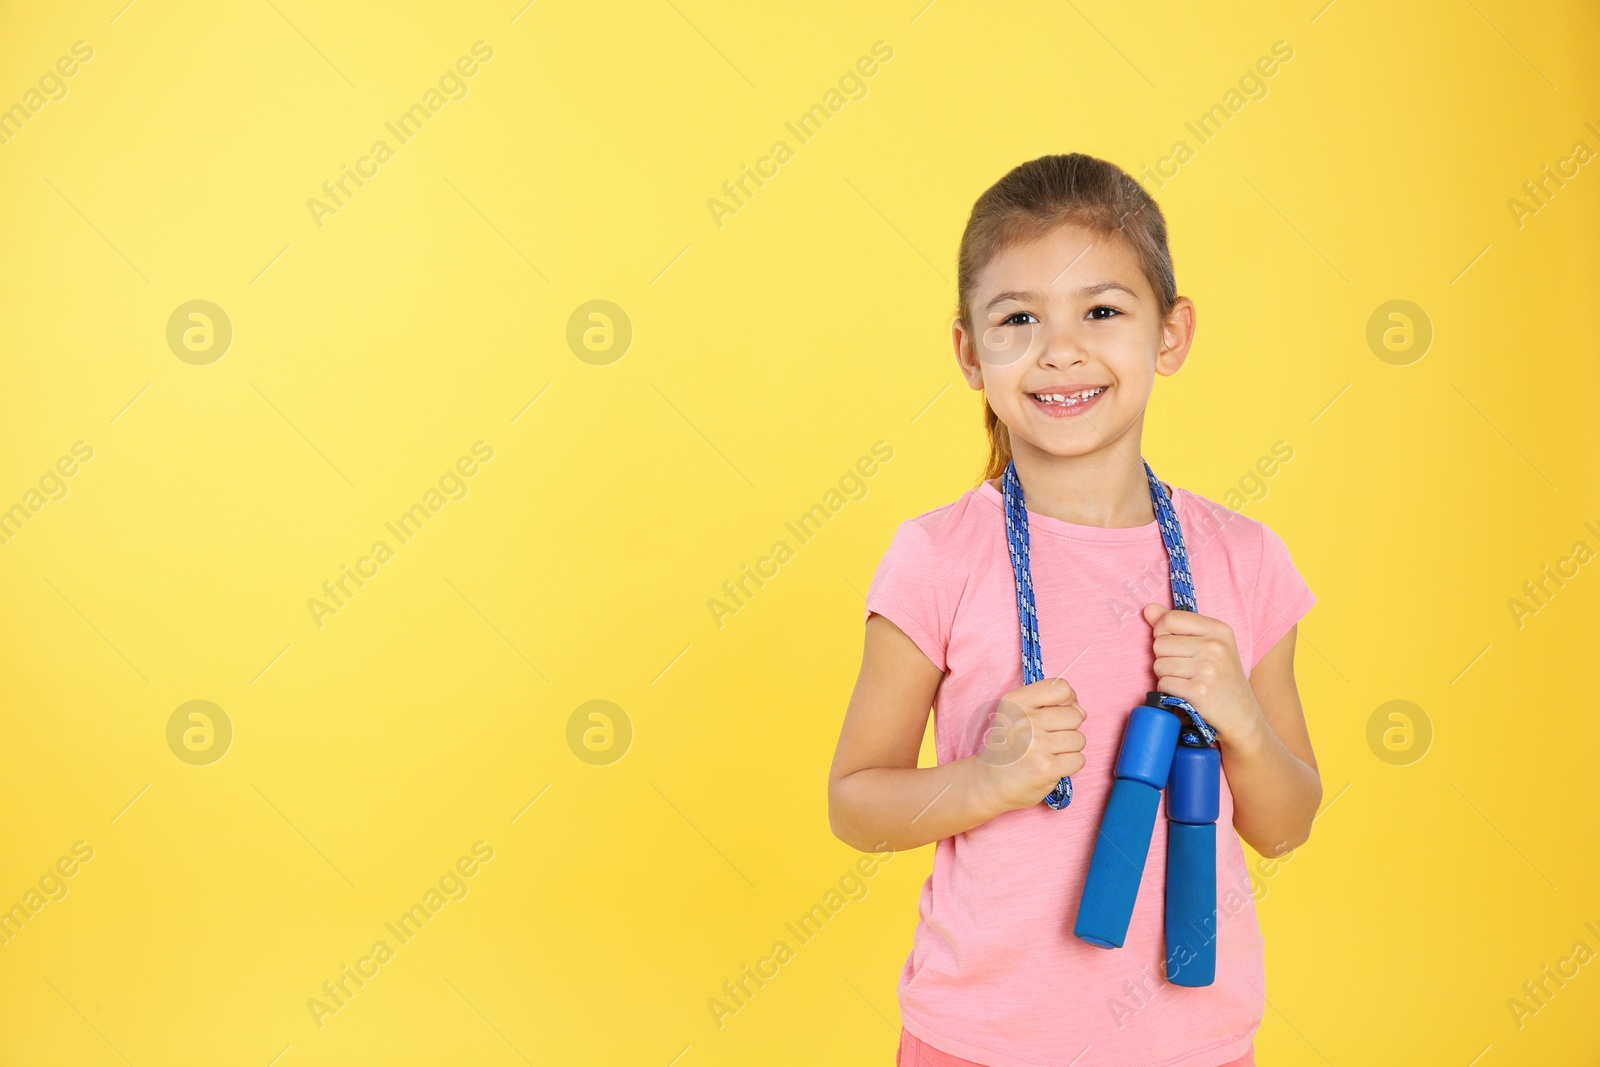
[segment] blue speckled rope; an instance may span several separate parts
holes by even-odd
[[[1009,550],[1014,572],[1025,685],[1044,679],[1033,584],[1031,578],[1028,523],[1023,492],[1013,462],[1008,464],[1003,477],[1004,509]],[[1168,554],[1173,607],[1192,612],[1198,611],[1181,527],[1164,485],[1156,477],[1147,462],[1143,463],[1162,539]],[[1190,703],[1178,697],[1162,694],[1161,705],[1186,712],[1193,724],[1180,733],[1180,742],[1195,748],[1215,744],[1217,734]],[[1071,777],[1063,777],[1044,800],[1052,809],[1063,809],[1072,802]]]

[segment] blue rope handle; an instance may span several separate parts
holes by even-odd
[[[1044,679],[1034,590],[1031,575],[1028,521],[1023,491],[1012,460],[1007,466],[1002,480],[1008,549],[1013,567],[1022,651],[1024,685]],[[1173,607],[1197,613],[1193,583],[1181,527],[1164,485],[1155,476],[1147,461],[1143,463],[1158,523],[1169,558]],[[1180,743],[1194,747],[1216,744],[1216,732],[1187,700],[1162,693],[1160,705],[1186,713],[1193,724],[1180,732]],[[1043,800],[1054,809],[1063,809],[1071,803],[1073,792],[1070,777],[1063,777]]]

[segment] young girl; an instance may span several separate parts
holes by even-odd
[[[829,781],[830,822],[837,837],[867,852],[937,843],[931,875],[922,888],[913,947],[898,980],[903,1026],[897,1063],[1048,1067],[1215,1067],[1253,1064],[1253,1036],[1264,1014],[1263,946],[1240,838],[1263,856],[1278,857],[1307,841],[1322,791],[1293,673],[1296,622],[1316,603],[1280,538],[1262,523],[1156,478],[1141,456],[1145,413],[1156,375],[1172,376],[1184,364],[1196,328],[1194,303],[1177,295],[1163,214],[1142,187],[1114,165],[1080,154],[1046,156],[1015,168],[978,199],[960,241],[955,356],[968,385],[983,392],[990,453],[985,479],[954,501],[899,524],[866,594],[864,661],[844,722]],[[1109,950],[1073,936],[1076,914],[1127,718],[1152,690],[1188,701],[1215,733],[1223,771],[1216,841],[1215,980],[1203,986],[1166,982],[1163,918],[1168,820],[1160,809],[1124,946]],[[1181,528],[1196,611],[1175,610],[1169,553],[1158,518],[1170,508]],[[1199,443],[1209,425],[1229,410],[1189,412],[1166,436]],[[937,767],[916,766],[929,707],[934,706]],[[1008,497],[1028,550],[1017,560],[1008,533]],[[1022,684],[1029,647],[1043,662],[1032,684]],[[1021,616],[1028,615],[1037,637],[1025,643]]]

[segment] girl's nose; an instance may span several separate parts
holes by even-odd
[[[1075,323],[1058,322],[1042,322],[1036,325],[1034,342],[1041,365],[1063,367],[1087,361],[1087,355],[1084,340]]]

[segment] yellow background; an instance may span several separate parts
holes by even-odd
[[[1518,628],[1506,603],[1600,525],[1593,306],[1600,175],[1591,162],[1520,228],[1506,202],[1581,140],[1600,150],[1591,5],[1295,3],[1176,14],[1157,4],[768,6],[682,0],[333,6],[293,0],[104,3],[0,8],[0,104],[16,103],[80,39],[95,53],[0,151],[1,507],[16,503],[80,439],[94,454],[0,551],[4,695],[0,906],[19,901],[78,840],[95,853],[0,951],[0,1061],[87,1064],[890,1064],[898,1031],[895,990],[932,849],[898,855],[735,1016],[716,1027],[706,1004],[841,880],[858,856],[827,830],[825,775],[860,660],[862,594],[896,524],[973,486],[983,457],[978,398],[958,380],[948,342],[956,246],[973,199],[1017,162],[1079,149],[1141,173],[1280,39],[1294,56],[1161,190],[1180,286],[1200,310],[1191,362],[1156,388],[1144,453],[1162,477],[1220,501],[1280,439],[1295,451],[1243,510],[1279,531],[1321,602],[1303,623],[1299,673],[1326,794],[1311,842],[1259,884],[1270,1002],[1256,1045],[1263,1065],[1592,1063],[1600,967],[1586,966],[1519,1029],[1506,1002],[1600,928],[1600,866],[1593,843],[1594,562]],[[739,613],[716,626],[706,604],[882,439],[894,457]],[[495,456],[335,615],[313,623],[307,604],[479,440]],[[495,856],[320,1029],[306,1005],[479,840]],[[480,39],[494,58],[320,228],[306,205]],[[191,366],[166,345],[168,317],[195,298],[224,308],[235,336],[220,361]],[[222,707],[235,733],[222,760],[193,767],[166,744],[173,709],[197,698]],[[1394,298],[1421,306],[1435,334],[1423,359],[1391,366],[1367,346],[1368,317]],[[1435,735],[1423,759],[1396,767],[1367,745],[1368,717],[1395,698],[1422,707]],[[620,706],[634,734],[623,759],[595,767],[568,747],[568,718],[591,699]],[[625,310],[632,346],[607,366],[581,361],[565,340],[572,311],[599,298]],[[806,145],[784,130],[881,39],[894,54]],[[720,228],[706,202],[783,137],[795,155]]]

